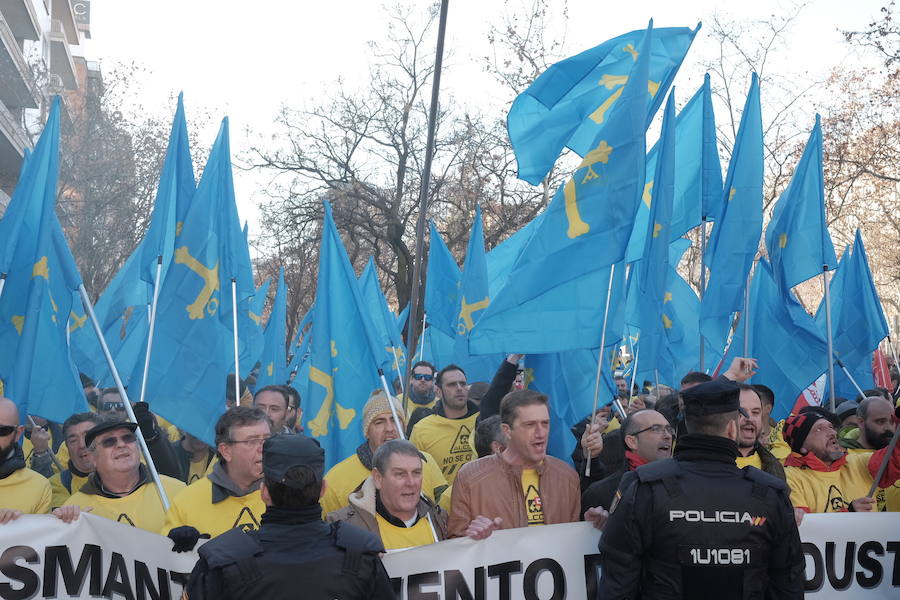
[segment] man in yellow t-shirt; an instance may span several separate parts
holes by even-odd
[[[0,524],[16,518],[22,514],[38,514],[50,512],[51,490],[49,481],[42,475],[26,467],[23,453],[18,443],[23,434],[24,428],[19,424],[20,420],[18,407],[9,399],[0,397]]]
[[[378,535],[387,550],[395,550],[430,544],[445,539],[447,530],[447,516],[444,510],[422,494],[423,474],[423,459],[417,448],[407,440],[393,439],[382,444],[374,453],[372,474],[349,498],[349,505],[327,515],[328,522],[344,521]]]
[[[78,512],[89,509],[95,514],[125,524],[156,533],[162,528],[165,514],[157,489],[147,468],[142,463],[135,433],[137,423],[106,419],[85,432],[85,443],[92,455],[95,468],[79,491],[75,493],[56,511],[66,522],[78,517]],[[164,490],[170,499],[185,487],[183,483],[171,477],[160,475],[160,480]]]
[[[262,454],[263,443],[272,435],[271,421],[263,410],[257,407],[237,406],[226,411],[219,419],[215,428],[218,461],[210,474],[187,487],[174,498],[160,532],[174,540],[176,551],[192,550],[200,535],[216,536],[236,527],[246,532],[258,529],[265,506],[259,490],[263,475]]]
[[[415,423],[411,432],[410,441],[422,451],[428,453],[436,459],[447,482],[452,484],[460,468],[477,457],[474,451],[474,432],[480,409],[473,403],[468,401],[468,388],[466,374],[460,366],[448,365],[437,374],[436,387],[439,399],[432,413]]]
[[[92,455],[85,443],[85,434],[96,425],[102,423],[103,418],[97,414],[92,412],[74,414],[63,423],[62,429],[64,444],[68,451],[68,460],[64,471],[55,474],[50,479],[52,494],[51,508],[57,508],[63,505],[73,493],[78,492],[87,481],[89,476],[95,469]]]

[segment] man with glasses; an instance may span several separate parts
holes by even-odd
[[[218,420],[215,429],[218,462],[210,474],[189,486],[174,499],[166,517],[165,525],[160,531],[174,540],[176,551],[187,551],[192,549],[201,535],[216,536],[235,527],[249,532],[259,528],[260,518],[266,507],[259,490],[263,472],[262,453],[263,444],[272,434],[272,422],[261,408],[238,406],[227,410]]]
[[[831,512],[860,512],[877,510],[875,500],[867,495],[881,464],[886,459],[888,463],[877,487],[885,489],[893,485],[900,477],[900,444],[896,445],[891,455],[887,456],[888,447],[869,453],[848,453],[840,446],[837,435],[837,417],[821,407],[805,407],[799,414],[786,417],[783,435],[793,451],[785,460],[785,471],[794,507],[806,513]]]
[[[609,510],[617,489],[624,487],[630,479],[624,480],[626,473],[632,472],[640,466],[671,457],[675,431],[663,415],[654,409],[643,409],[635,412],[627,417],[621,427],[621,438],[625,452],[625,461],[619,469],[603,479],[592,483],[582,495],[582,511],[597,507]]]
[[[0,397],[0,525],[12,520],[23,514],[39,514],[49,512],[51,505],[51,486],[46,478],[33,470],[26,468],[23,452],[18,442],[22,437],[24,428],[20,424],[19,408],[10,399]]]
[[[79,491],[75,492],[55,513],[65,521],[75,520],[80,511],[91,511],[95,514],[122,523],[157,533],[163,525],[165,514],[160,498],[149,471],[141,462],[141,456],[135,432],[138,427],[136,423],[106,418],[85,432],[84,442],[91,454],[95,468]],[[183,483],[171,477],[160,475],[161,485],[170,499],[185,487]]]
[[[74,492],[78,492],[87,481],[89,476],[95,469],[92,454],[85,443],[85,433],[102,422],[103,418],[95,413],[88,412],[74,414],[63,423],[62,430],[68,457],[67,468],[60,473],[54,474],[50,479],[52,494],[51,508],[57,508],[63,505]]]
[[[417,409],[429,410],[434,407],[436,399],[435,378],[436,368],[429,361],[420,361],[414,364],[410,376],[410,380],[408,384],[407,395],[403,407],[406,414],[412,416]]]

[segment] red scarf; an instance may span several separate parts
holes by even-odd
[[[785,459],[784,466],[797,467],[806,467],[819,472],[831,472],[839,470],[846,462],[847,458],[846,454],[840,458],[831,463],[831,465],[827,465],[812,453],[802,454],[793,452]]]
[[[630,450],[626,450],[625,455],[628,462],[628,470],[634,470],[641,466],[650,463],[646,459],[635,453]]]

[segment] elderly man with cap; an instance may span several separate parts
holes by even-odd
[[[696,385],[682,392],[687,433],[678,439],[673,459],[664,459],[636,468],[617,493],[601,541],[601,579],[598,598],[726,598],[733,600],[756,598],[801,600],[804,593],[804,555],[785,483],[753,467],[738,468],[734,462],[739,453],[737,442],[743,411],[738,384],[722,379]]]
[[[326,523],[322,521],[319,499],[326,484],[323,479],[324,452],[315,441],[302,434],[290,435],[281,434],[268,439],[263,446],[264,481],[261,486],[262,497],[267,507],[258,531],[246,532],[239,529],[232,529],[200,547],[198,561],[191,575],[185,595],[189,600],[263,598],[274,600],[302,597],[323,598],[393,600],[394,596],[390,580],[379,558],[384,549],[377,536],[345,523]]]
[[[23,452],[18,442],[22,438],[24,428],[20,424],[19,412],[16,404],[6,398],[0,397],[0,524],[16,518],[24,513],[31,514],[48,513],[51,507],[51,485],[45,477],[26,467]]]
[[[349,504],[349,497],[370,475],[374,466],[373,459],[375,452],[386,442],[400,437],[391,409],[392,403],[401,425],[405,425],[406,415],[395,398],[389,404],[384,392],[379,390],[371,395],[363,410],[362,428],[366,439],[357,449],[355,453],[332,467],[325,475],[327,487],[321,502],[325,514],[341,509]],[[431,500],[437,504],[448,485],[435,459],[426,452],[422,452],[422,492]]]
[[[80,510],[92,509],[93,514],[156,533],[162,528],[165,516],[162,503],[148,469],[142,464],[135,431],[138,427],[136,423],[110,419],[106,419],[85,432],[85,444],[91,453],[95,468],[79,491],[73,494],[55,513],[67,522],[77,517]],[[185,486],[181,481],[160,474],[161,483],[170,500]]]
[[[793,505],[805,512],[852,512],[876,510],[875,500],[867,495],[883,461],[888,460],[886,468],[878,484],[879,488],[887,488],[900,479],[900,444],[896,445],[891,455],[887,456],[888,447],[872,452],[848,453],[839,444],[837,433],[838,420],[834,415],[821,407],[807,407],[798,414],[789,416],[786,420],[783,434],[792,451],[785,461],[785,469]]]

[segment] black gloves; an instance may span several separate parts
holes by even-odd
[[[199,531],[195,528],[190,526],[182,526],[171,529],[167,536],[173,541],[173,546],[172,550],[175,552],[188,552],[193,550],[200,538],[209,539],[211,535],[207,534],[201,535]]]
[[[157,427],[155,417],[150,411],[149,404],[145,402],[138,402],[133,404],[132,408],[138,425],[146,441],[154,440],[157,434]]]

